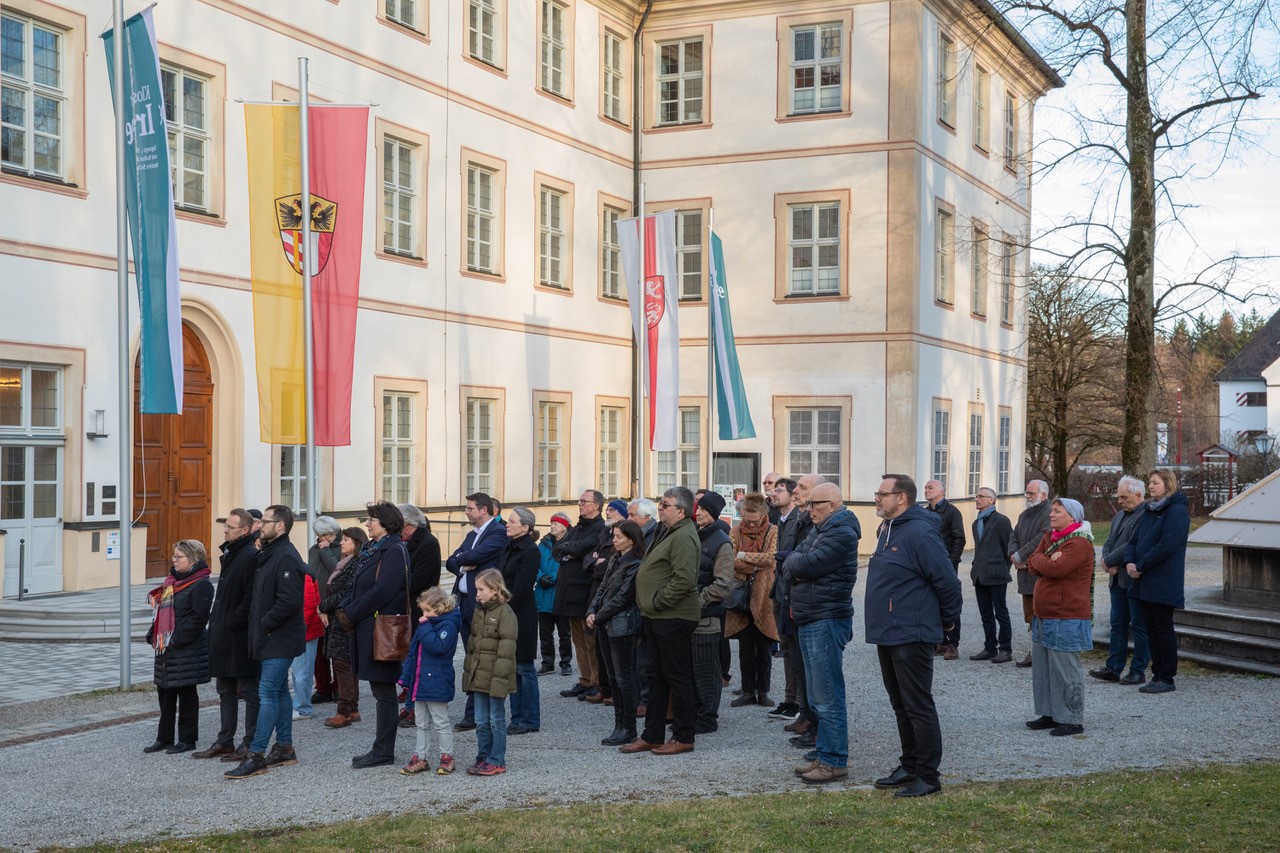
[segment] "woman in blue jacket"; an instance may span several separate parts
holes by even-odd
[[[1179,492],[1176,475],[1168,469],[1156,469],[1148,476],[1149,510],[1138,522],[1138,526],[1125,551],[1126,571],[1134,581],[1128,595],[1140,603],[1147,628],[1151,652],[1152,681],[1140,688],[1140,692],[1151,694],[1171,692],[1176,689],[1174,682],[1177,670],[1177,641],[1173,624],[1173,610],[1184,608],[1185,558],[1190,522],[1186,496]]]
[[[461,612],[454,597],[436,585],[423,591],[416,602],[423,614],[419,621],[404,664],[399,684],[406,689],[414,706],[417,735],[415,752],[401,772],[407,775],[423,772],[430,769],[426,756],[429,743],[428,720],[436,734],[440,751],[440,758],[437,772],[440,776],[454,771],[453,728],[448,716],[447,704],[455,697],[455,675],[453,663],[461,624]]]
[[[553,611],[559,562],[552,554],[552,549],[565,535],[572,524],[567,515],[557,512],[551,519],[550,532],[544,535],[538,545],[541,558],[541,565],[535,580],[534,598],[538,615],[542,664],[537,675],[546,675],[555,671],[555,654],[556,650],[555,633],[559,634],[560,671],[563,676],[571,675],[572,651],[569,620],[568,616],[555,616]]]

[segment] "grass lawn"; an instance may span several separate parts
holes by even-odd
[[[1273,850],[1280,846],[1280,762],[1256,762],[1252,764],[1098,774],[1073,778],[947,786],[943,795],[916,801],[896,800],[886,792],[866,790],[802,790],[780,795],[723,796],[667,803],[584,804],[568,807],[383,817],[314,828],[228,834],[181,841],[166,838],[149,845],[89,848],[138,851],[291,851],[368,850],[729,851],[972,850],[976,851],[1099,850]]]

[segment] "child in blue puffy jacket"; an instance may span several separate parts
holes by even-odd
[[[452,595],[437,586],[426,590],[418,597],[418,606],[423,612],[405,660],[399,684],[408,690],[408,698],[414,702],[417,736],[415,753],[401,772],[405,774],[417,774],[430,769],[426,756],[429,744],[428,723],[434,729],[441,753],[437,773],[442,775],[454,772],[453,727],[449,719],[447,705],[455,696],[455,675],[453,661],[457,646],[461,622],[460,608]]]

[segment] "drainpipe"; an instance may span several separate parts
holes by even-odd
[[[641,143],[642,139],[641,124],[642,116],[641,93],[641,35],[653,8],[653,0],[646,0],[646,7],[633,35],[632,116],[633,156],[633,215],[643,218],[644,211],[640,210],[641,202]],[[632,340],[632,436],[643,436],[643,392],[640,377],[640,354],[637,342]],[[633,437],[632,472],[633,493],[635,498],[646,497],[640,493],[643,461],[643,439],[636,441]]]

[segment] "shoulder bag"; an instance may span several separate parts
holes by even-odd
[[[411,620],[411,608],[409,600],[409,563],[406,550],[404,587],[405,595],[405,613],[401,615],[384,615],[374,612],[373,653],[374,660],[388,662],[401,662],[407,657],[412,633]],[[400,548],[404,551],[404,543],[398,543]],[[375,571],[375,584],[378,577]],[[381,567],[380,560],[377,572]]]

